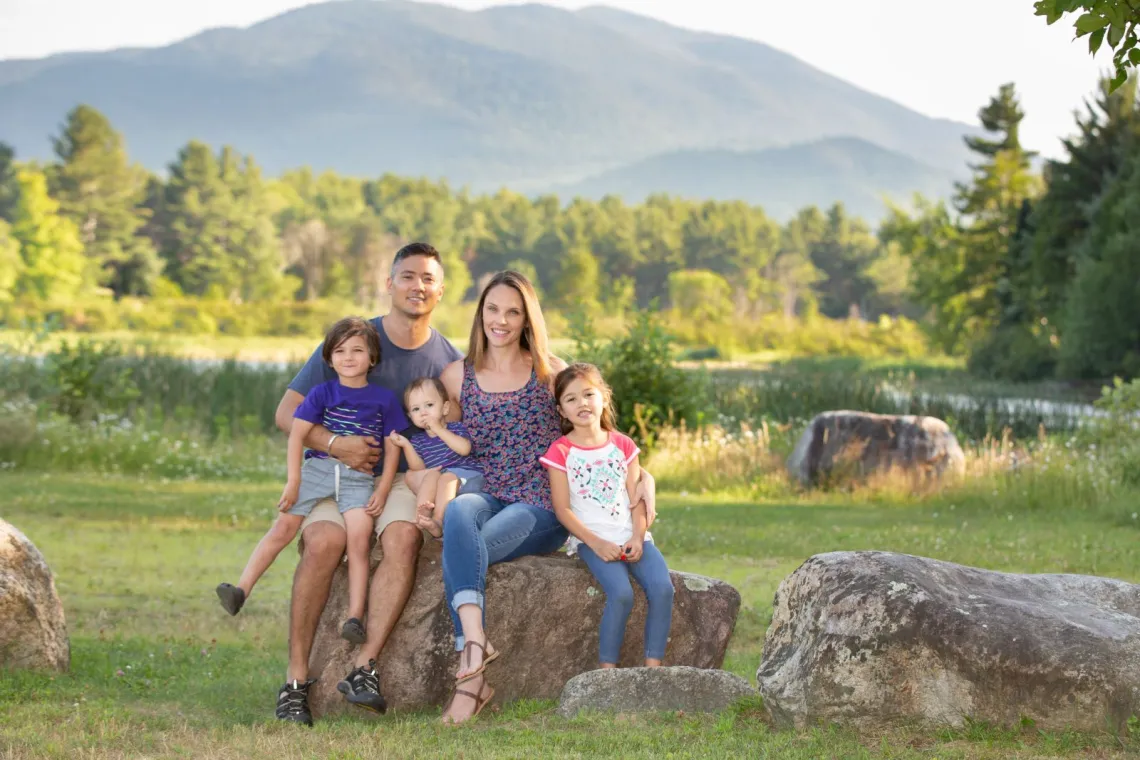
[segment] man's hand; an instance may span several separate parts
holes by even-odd
[[[382,493],[380,489],[376,489],[373,493],[365,507],[365,512],[374,518],[379,516],[383,510],[388,495],[386,492]]]
[[[640,478],[635,489],[633,504],[635,505],[639,502],[644,502],[646,511],[646,528],[649,528],[655,520],[656,516],[655,493],[655,481],[648,471],[643,468],[640,471]]]
[[[346,465],[355,470],[370,474],[381,457],[381,449],[375,438],[370,436],[339,436],[334,443],[332,456]]]
[[[299,482],[289,481],[286,485],[277,506],[279,512],[287,512],[296,504],[299,493]]]

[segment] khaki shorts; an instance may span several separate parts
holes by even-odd
[[[404,475],[401,473],[396,475],[383,510],[375,520],[374,531],[378,538],[392,522],[403,521],[415,524],[417,513],[416,495],[409,489],[404,480]],[[332,522],[344,529],[345,523],[334,498],[325,498],[317,503],[303,521],[301,527],[302,538],[305,528],[316,522]],[[380,546],[377,540],[376,547]]]

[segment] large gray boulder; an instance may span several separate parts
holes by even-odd
[[[570,678],[597,667],[598,631],[605,596],[582,561],[559,554],[539,557],[532,556],[492,566],[488,573],[486,596],[486,626],[490,642],[503,653],[488,669],[488,681],[496,690],[496,704],[522,698],[557,699]],[[431,540],[420,553],[414,590],[378,662],[382,691],[391,710],[428,708],[442,705],[450,695],[460,658],[454,650],[452,625],[444,601],[440,544]],[[674,571],[674,615],[665,663],[718,669],[722,664],[740,606],[740,595],[732,586],[721,581]],[[347,703],[335,686],[351,669],[356,648],[339,637],[347,606],[347,572],[344,564],[335,575],[329,601],[321,619],[310,660],[310,675],[320,679],[310,690],[310,704],[316,716],[352,710],[354,715],[368,715]],[[635,582],[635,601],[619,662],[624,668],[644,663],[643,635],[646,609],[644,596]]]
[[[920,557],[880,552],[837,552],[813,556],[780,584],[756,679],[766,706],[777,725],[803,727],[832,722],[865,729],[903,722],[934,727],[962,725],[967,717],[1013,727],[1025,716],[1042,729],[1102,731],[1111,726],[1122,727],[1132,715],[1140,714],[1140,586],[1113,579],[1073,575],[1022,575],[994,572]]]
[[[52,573],[43,556],[31,541],[13,525],[0,518],[0,668],[66,671],[70,663],[70,650],[63,608],[56,590]]]
[[[574,677],[564,687],[557,712],[564,717],[574,717],[581,711],[601,711],[619,713],[674,711],[714,713],[723,711],[742,698],[756,696],[757,692],[744,678],[722,670],[676,666],[655,668],[646,667],[592,670]]]
[[[872,473],[895,469],[927,477],[938,477],[948,473],[961,475],[965,468],[965,457],[956,438],[944,421],[933,417],[884,415],[845,410],[824,412],[814,417],[799,439],[787,462],[789,473],[804,485],[813,485],[827,478],[861,478]]]

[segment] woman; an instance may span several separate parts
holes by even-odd
[[[499,655],[484,633],[483,597],[487,566],[531,554],[548,554],[563,546],[569,535],[554,513],[549,479],[539,458],[562,433],[553,393],[554,378],[567,364],[550,353],[545,323],[533,286],[522,274],[507,270],[494,276],[484,289],[477,304],[467,357],[446,367],[440,378],[455,406],[451,416],[463,419],[484,476],[483,492],[460,495],[447,506],[443,528],[443,569],[446,597],[456,631],[456,650],[463,652],[456,680],[456,689],[443,714],[444,722],[461,722],[476,716],[495,694],[484,678],[484,667]],[[635,497],[644,498],[651,521],[654,510],[654,482],[645,469]]]
[[[487,566],[526,555],[555,552],[569,535],[554,515],[549,480],[538,458],[561,434],[559,418],[553,398],[553,378],[566,364],[549,353],[546,327],[532,284],[522,275],[508,270],[495,276],[484,289],[476,310],[467,357],[448,366],[440,376],[451,399],[458,399],[461,414],[484,474],[484,492],[460,495],[447,506],[443,529],[443,569],[446,595],[456,628],[456,649],[463,652],[455,693],[442,715],[446,722],[460,722],[478,714],[495,693],[484,680],[483,667],[498,655],[483,631],[483,596]]]

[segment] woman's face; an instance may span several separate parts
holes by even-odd
[[[484,332],[490,346],[502,348],[520,341],[527,322],[522,298],[519,292],[509,285],[497,285],[488,292],[483,305],[482,316]]]

